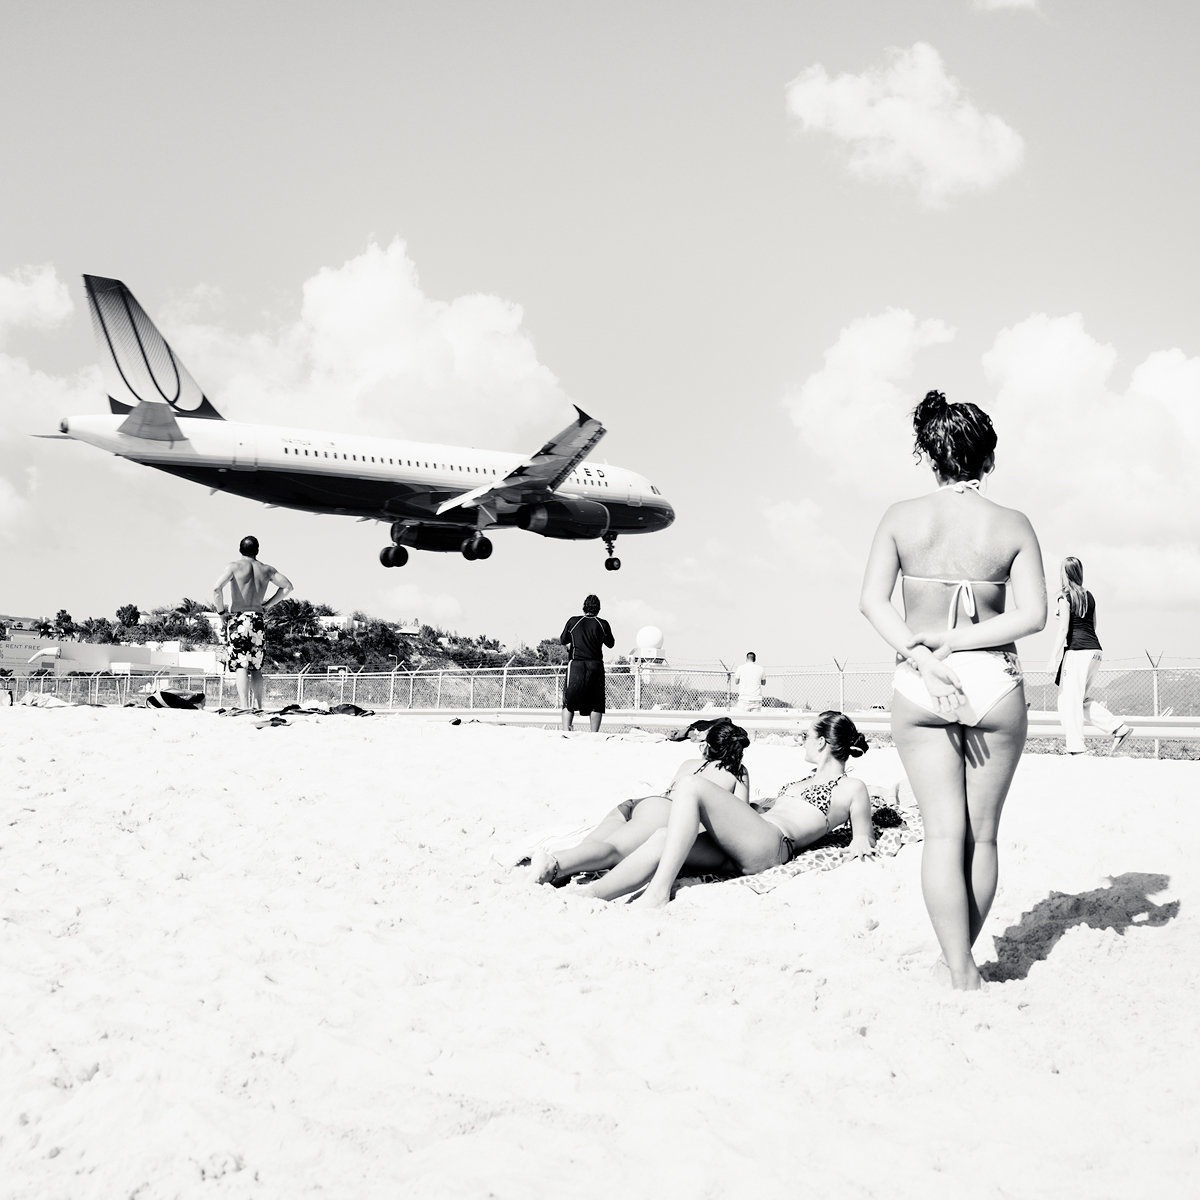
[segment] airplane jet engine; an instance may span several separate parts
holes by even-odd
[[[610,518],[609,510],[601,503],[584,499],[564,498],[522,506],[516,513],[516,523],[519,528],[550,538],[571,539],[597,538],[604,536],[608,529]]]

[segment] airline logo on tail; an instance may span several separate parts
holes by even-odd
[[[144,402],[164,403],[181,416],[219,420],[224,419],[211,404],[127,287],[120,280],[85,275],[84,280],[97,341],[107,352],[103,362],[111,410],[115,414],[128,414]]]

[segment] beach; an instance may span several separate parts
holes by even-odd
[[[663,913],[648,913],[533,885],[509,862],[544,832],[597,820],[619,800],[660,790],[690,749],[649,733],[592,735],[401,716],[297,716],[279,727],[210,712],[18,707],[0,709],[4,987],[0,993],[0,1177],[11,1200],[105,1197],[773,1197],[1182,1197],[1195,1191],[1200,1057],[1194,1012],[1200,969],[1196,762],[1028,754],[1017,773],[1001,826],[1000,892],[975,953],[990,981],[980,995],[951,994],[930,972],[938,952],[919,892],[920,847],[790,879],[763,896],[731,882],[685,887]],[[775,738],[746,752],[758,796],[806,773],[801,748]],[[873,750],[855,768],[871,783],[902,778],[894,750]]]

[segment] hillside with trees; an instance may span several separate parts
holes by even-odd
[[[426,624],[419,626],[384,620],[357,610],[343,621],[332,607],[289,596],[267,612],[264,669],[280,671],[342,667],[352,670],[432,669],[546,665],[566,662],[566,650],[554,640],[544,640],[534,647],[503,648],[497,639],[484,635],[464,635]],[[63,608],[52,618],[40,618],[34,627],[41,636],[92,643],[137,645],[179,641],[182,650],[212,649],[222,641],[209,607],[186,596],[178,604],[160,606],[144,612],[133,604],[122,604],[112,616],[88,617],[78,621]]]

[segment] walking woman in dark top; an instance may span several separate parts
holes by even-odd
[[[1083,587],[1083,568],[1079,558],[1068,556],[1061,563],[1061,590],[1057,600],[1058,638],[1049,669],[1059,687],[1057,707],[1064,730],[1067,753],[1085,754],[1084,723],[1090,723],[1112,737],[1111,751],[1115,751],[1132,732],[1131,728],[1116,717],[1094,695],[1102,654],[1095,627],[1096,605],[1094,595]]]

